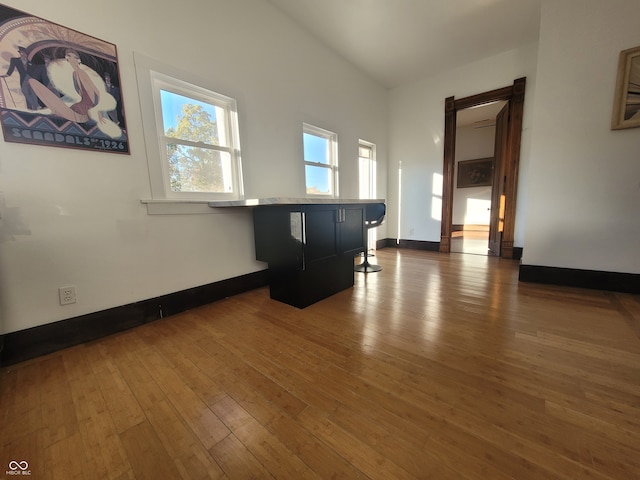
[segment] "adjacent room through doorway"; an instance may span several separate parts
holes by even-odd
[[[453,193],[451,252],[481,255],[490,255],[489,244],[489,230],[491,217],[493,168],[496,130],[496,116],[507,101],[498,101],[461,110],[457,113],[455,157],[455,179]]]

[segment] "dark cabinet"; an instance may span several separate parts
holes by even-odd
[[[267,205],[254,207],[254,233],[257,259],[269,263],[271,298],[302,308],[354,285],[353,257],[364,250],[364,204],[305,204],[301,205]]]

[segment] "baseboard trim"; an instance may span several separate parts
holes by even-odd
[[[385,238],[376,242],[376,249],[385,248],[401,248],[432,251],[440,252],[440,242],[424,241],[396,239],[390,238]],[[523,247],[513,247],[512,257],[511,258],[515,260],[521,260],[523,253]]]
[[[640,292],[640,274],[636,274],[612,272],[576,269],[530,265],[520,265],[519,274],[519,280],[523,282],[539,283],[602,290],[636,294]]]
[[[10,365],[76,345],[94,340],[172,315],[231,296],[260,287],[268,285],[268,270],[264,270],[252,273],[126,305],[117,307],[19,331],[5,334],[2,339],[4,344],[1,350],[1,365]]]
[[[434,251],[439,251],[440,242],[398,239],[387,238],[379,241],[381,248],[397,248]]]

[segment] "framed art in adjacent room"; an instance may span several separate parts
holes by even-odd
[[[492,186],[492,180],[493,158],[483,158],[481,159],[468,160],[458,162],[457,185],[458,188],[488,186]]]
[[[640,46],[620,52],[616,87],[611,127],[613,129],[622,129],[627,128],[640,127]]]
[[[0,119],[5,141],[10,142],[129,154],[129,145],[121,90],[116,45],[0,4]]]

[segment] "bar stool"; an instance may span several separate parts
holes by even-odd
[[[369,263],[367,254],[369,249],[368,242],[369,235],[368,234],[368,230],[379,226],[382,222],[386,213],[386,205],[383,203],[374,203],[370,204],[366,204],[364,226],[366,231],[365,234],[365,242],[364,261],[354,267],[354,271],[365,273],[382,271],[382,266],[371,264]]]

